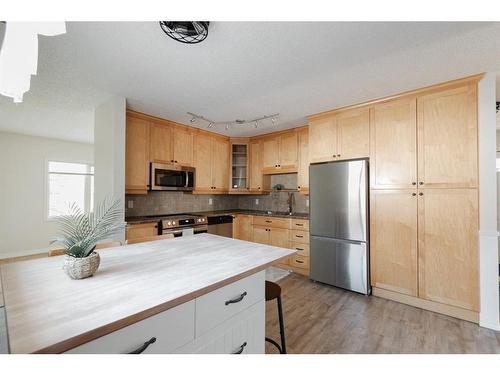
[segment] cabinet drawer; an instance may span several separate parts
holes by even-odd
[[[309,244],[309,232],[292,230],[291,232],[290,230],[290,241],[295,242],[303,243],[305,244]]]
[[[265,272],[262,271],[211,292],[196,299],[196,337],[200,337],[199,336],[259,301],[264,300],[265,286]]]
[[[254,216],[253,220],[253,224],[262,226],[271,227],[277,228],[290,229],[290,219],[280,218],[271,217],[259,216]]]
[[[291,222],[291,229],[296,230],[310,231],[309,230],[309,220],[299,219],[292,219]]]
[[[293,255],[290,260],[290,264],[291,266],[303,269],[309,270],[309,263],[310,265],[309,259],[311,258],[299,255]]]
[[[291,244],[291,248],[294,250],[298,250],[297,251],[296,255],[304,256],[305,257],[309,257],[310,253],[310,245],[308,244],[296,242],[292,242]]]
[[[64,353],[77,354],[125,354],[133,351],[139,348],[147,341],[153,337],[156,337],[156,342],[150,345],[143,353],[154,354],[168,354],[194,340],[195,305],[195,301],[190,301],[165,311],[84,344],[70,350]]]

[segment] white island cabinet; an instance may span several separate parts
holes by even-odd
[[[183,353],[230,354],[264,354],[265,315],[264,302],[264,283],[265,271],[255,274],[233,283],[190,301],[84,344],[66,352],[72,354],[121,353],[130,353],[134,351],[155,354]],[[146,345],[152,338],[154,342]]]
[[[0,269],[2,282],[10,353],[161,353],[264,353],[265,336],[265,269],[294,254],[293,250],[206,234],[137,244],[100,250],[101,264],[95,276],[81,280],[70,280],[61,269],[63,257],[52,257],[2,265]]]

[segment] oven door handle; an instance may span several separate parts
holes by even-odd
[[[189,187],[189,172],[187,171],[183,172],[186,174],[186,182],[184,187],[187,188]]]

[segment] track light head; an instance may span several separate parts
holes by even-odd
[[[193,116],[190,121],[192,123],[194,123],[196,120],[195,116],[194,118]]]

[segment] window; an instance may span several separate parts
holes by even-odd
[[[74,202],[84,211],[88,212],[93,210],[94,182],[94,167],[90,164],[49,161],[48,166],[48,218],[52,218],[58,216],[68,214],[70,204]]]

